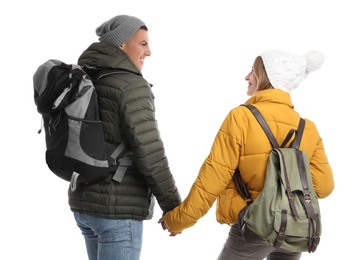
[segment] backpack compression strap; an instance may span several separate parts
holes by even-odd
[[[119,156],[124,152],[127,147],[127,146],[123,140],[117,147],[111,155],[110,158],[109,164],[112,165],[117,165],[117,168],[115,173],[112,179],[118,182],[121,182],[124,175],[128,167],[132,165],[132,158],[130,157],[126,157],[116,158]],[[70,187],[72,192],[76,190],[77,186],[77,180],[80,175],[79,173],[73,171],[70,182]]]

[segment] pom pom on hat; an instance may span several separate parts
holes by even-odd
[[[96,33],[99,37],[99,41],[113,45],[119,47],[132,37],[137,31],[140,27],[144,26],[146,27],[145,23],[138,18],[133,16],[125,15],[118,15],[103,23],[96,29]]]
[[[290,93],[293,89],[297,88],[300,83],[306,78],[309,73],[314,71],[320,68],[324,62],[324,55],[317,51],[311,51],[303,56],[298,55],[283,51],[272,50],[262,53],[261,55],[265,68],[268,77],[270,82],[274,88],[280,89],[286,92]]]
[[[324,62],[324,57],[320,52],[316,51],[311,51],[309,52],[303,56],[306,60],[307,64],[307,70],[308,72],[312,72],[316,70],[321,68],[321,67]]]

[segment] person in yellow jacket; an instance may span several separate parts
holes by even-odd
[[[237,223],[239,211],[247,204],[238,193],[232,176],[237,166],[252,195],[252,199],[256,198],[262,190],[264,183],[266,167],[271,145],[253,114],[245,106],[239,106],[232,109],[225,118],[216,136],[210,152],[201,167],[198,175],[190,190],[189,194],[181,204],[167,213],[159,220],[164,230],[167,229],[172,237],[193,225],[204,216],[216,201],[216,218],[219,223],[231,225],[229,235],[219,256],[218,260],[246,259],[251,260],[256,259],[300,259],[301,253],[277,249],[268,245],[254,234],[242,234]],[[289,93],[299,85],[309,73],[320,68],[324,61],[324,57],[319,51],[311,51],[302,56],[283,51],[271,50],[263,53],[255,59],[252,69],[245,78],[248,83],[247,93],[250,97],[245,103],[254,105],[262,114],[279,143],[282,143],[290,129],[297,128],[300,117],[299,113],[295,110]],[[305,151],[309,157],[314,187],[318,198],[324,198],[330,195],[334,188],[333,173],[324,148],[323,141],[316,126],[311,120],[305,119],[306,123],[300,149]]]

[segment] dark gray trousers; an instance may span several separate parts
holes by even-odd
[[[231,228],[228,237],[220,254],[217,260],[261,260],[265,259],[270,260],[299,260],[301,256],[301,252],[293,252],[282,249],[278,249],[271,246],[261,239],[254,233],[247,228],[244,228],[243,233],[243,237],[238,225],[231,226]]]

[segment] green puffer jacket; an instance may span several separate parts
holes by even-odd
[[[74,192],[68,191],[70,210],[111,218],[129,218],[143,220],[152,218],[155,198],[163,212],[167,212],[181,203],[180,195],[169,167],[155,117],[154,96],[151,89],[151,85],[144,79],[141,73],[129,58],[121,49],[102,43],[93,43],[83,52],[78,61],[79,65],[100,69],[121,69],[128,71],[125,73],[118,73],[106,76],[94,83],[98,95],[100,114],[106,137],[107,142],[118,144],[125,139],[130,146],[133,159],[133,164],[129,167],[120,183],[112,180],[112,175],[97,183],[80,186]]]

